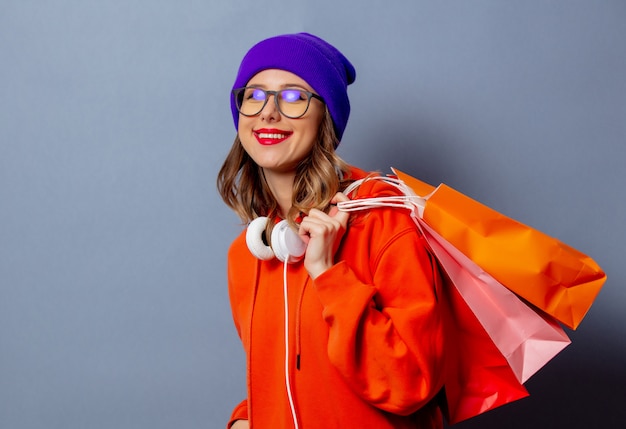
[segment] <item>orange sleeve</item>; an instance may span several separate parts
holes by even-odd
[[[328,354],[331,361],[354,391],[358,392],[362,398],[378,408],[400,415],[409,415],[425,405],[438,393],[443,383],[443,331],[435,287],[436,283],[429,255],[416,228],[405,223],[405,227],[384,243],[373,244],[376,253],[368,254],[368,267],[354,269],[345,261],[340,262],[315,279],[314,283],[324,309],[323,316],[329,327]],[[355,253],[363,249],[346,249]],[[369,277],[370,281],[366,283],[360,279]]]
[[[236,406],[231,415],[231,417],[226,427],[228,429],[238,420],[248,420],[248,413],[247,400],[244,400]]]
[[[245,349],[247,348],[246,333],[247,326],[245,320],[241,320],[242,314],[249,312],[248,306],[250,305],[251,300],[246,299],[246,289],[236,285],[253,283],[247,278],[255,273],[237,269],[237,265],[231,261],[240,261],[246,258],[252,258],[249,252],[244,251],[245,241],[245,235],[241,234],[232,242],[228,255],[228,275],[229,297],[234,325]],[[226,429],[230,428],[237,420],[249,420],[247,399],[241,402],[235,407],[227,424]],[[256,266],[254,259],[248,266]]]

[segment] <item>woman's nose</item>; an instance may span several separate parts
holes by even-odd
[[[271,121],[277,121],[280,117],[280,113],[277,107],[276,95],[272,94],[268,94],[268,98],[267,102],[261,111],[260,115],[262,120]]]

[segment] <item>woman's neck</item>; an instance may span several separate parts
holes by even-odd
[[[283,173],[279,173],[274,171],[264,170],[265,179],[272,193],[278,204],[280,211],[280,215],[284,218],[286,217],[292,205],[293,195],[293,187],[295,176],[295,172]]]

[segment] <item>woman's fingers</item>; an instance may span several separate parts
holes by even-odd
[[[305,266],[313,278],[320,274],[329,268],[334,264],[334,255],[346,230],[349,217],[349,213],[341,212],[335,206],[330,209],[328,214],[320,210],[312,209],[309,213],[303,220],[300,226],[299,233],[308,243],[305,258]],[[333,202],[343,201],[347,198],[342,194],[337,194],[333,200]]]

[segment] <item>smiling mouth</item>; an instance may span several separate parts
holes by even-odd
[[[254,135],[259,143],[263,145],[272,145],[280,143],[285,140],[291,136],[292,132],[288,132],[277,130],[257,130],[259,131],[254,131]]]

